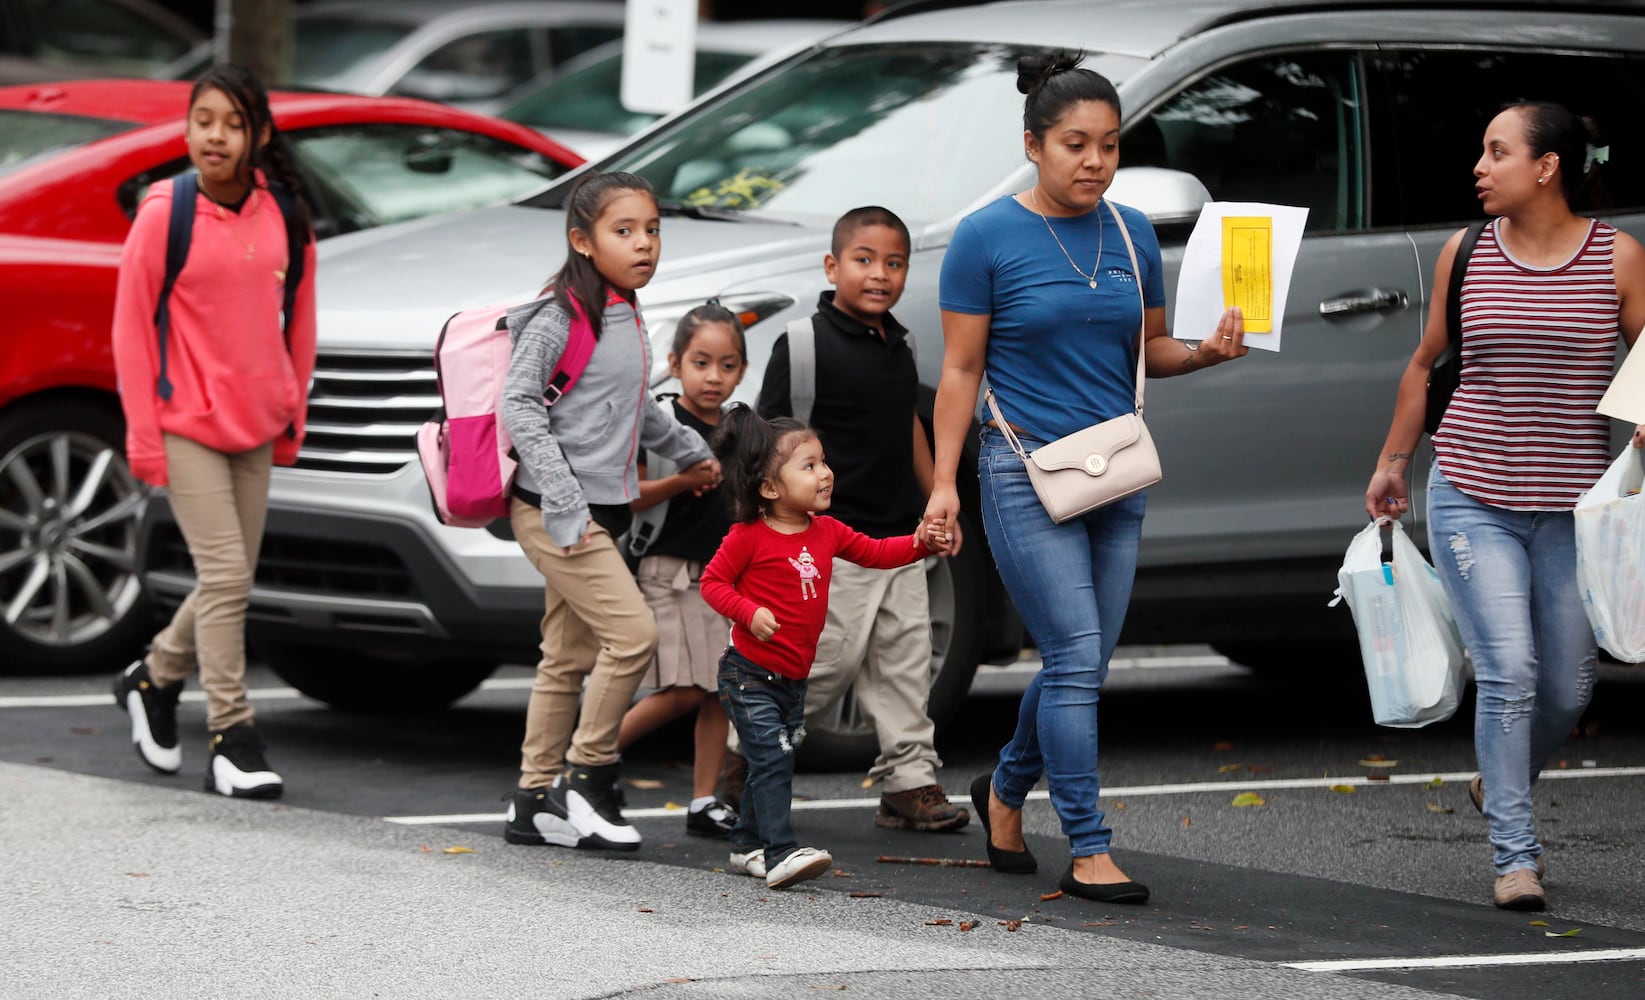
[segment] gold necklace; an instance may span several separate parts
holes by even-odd
[[[246,260],[254,259],[255,252],[255,238],[249,242],[243,239],[240,234],[241,224],[250,220],[260,207],[261,199],[257,197],[257,192],[254,186],[248,196],[251,211],[244,215],[237,213],[234,222],[229,222],[222,204],[208,194],[206,196],[216,209],[219,219],[223,221],[232,239],[244,247]]]
[[[1037,185],[1029,191],[1034,204],[1034,212],[1039,215],[1070,265],[1082,279],[1086,280],[1092,290],[1097,289],[1097,276],[1100,270],[1100,261],[1102,254],[1104,232],[1100,200],[1095,210],[1097,214],[1099,230],[1099,247],[1097,257],[1091,273],[1087,274],[1079,268],[1051,226],[1048,219],[1040,209],[1037,198]]]

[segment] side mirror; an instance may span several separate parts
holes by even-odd
[[[1116,173],[1107,193],[1116,202],[1142,210],[1156,226],[1191,224],[1197,220],[1204,204],[1213,200],[1209,191],[1197,177],[1186,172],[1154,167],[1122,167]]]

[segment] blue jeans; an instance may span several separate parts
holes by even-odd
[[[721,658],[718,679],[719,696],[726,713],[736,728],[748,770],[738,821],[730,836],[731,850],[741,853],[762,847],[768,871],[798,848],[791,822],[792,788],[796,750],[805,737],[804,720],[806,681],[787,678],[757,665],[729,646]]]
[[[987,537],[1002,580],[1039,649],[1043,665],[1023,695],[1015,734],[1001,753],[992,783],[1002,803],[1017,809],[1044,773],[1052,802],[1075,858],[1108,852],[1112,836],[1097,805],[1099,795],[1097,723],[1099,693],[1125,617],[1135,572],[1147,495],[1138,494],[1058,525],[1052,521],[1037,497],[1023,463],[998,431],[983,429],[979,463],[982,515]],[[1042,443],[1022,436],[1024,448],[1031,451]]]
[[[1576,581],[1573,513],[1569,512],[1523,511],[1493,507],[1461,492],[1434,465],[1428,488],[1430,554],[1441,578],[1473,664],[1476,683],[1475,748],[1484,787],[1484,803],[1498,875],[1535,866],[1542,849],[1533,827],[1531,786],[1577,721],[1591,698],[1596,672],[1596,645]]]

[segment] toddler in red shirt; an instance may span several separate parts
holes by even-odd
[[[891,569],[912,563],[932,552],[947,554],[948,533],[925,523],[913,534],[884,539],[870,538],[827,516],[834,481],[818,438],[805,423],[788,417],[766,422],[746,406],[737,405],[723,416],[713,444],[724,473],[723,487],[735,522],[701,576],[701,596],[713,609],[733,622],[730,645],[722,657],[717,683],[721,700],[738,733],[749,768],[739,821],[731,834],[730,869],[765,879],[770,888],[781,888],[822,875],[833,862],[828,851],[797,846],[790,818],[795,750],[804,737],[805,685],[825,621],[831,568],[835,556],[869,568]]]

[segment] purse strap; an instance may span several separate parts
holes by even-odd
[[[1116,209],[1105,200],[1098,203],[1098,211],[1107,203],[1125,242],[1143,315],[1137,338],[1137,371],[1135,385],[1135,411],[1140,417],[1144,409],[1145,361],[1144,353],[1146,330],[1146,306],[1142,288],[1142,280],[1132,239],[1127,228]],[[1001,414],[996,402],[994,390],[991,385],[986,394],[986,400],[996,424],[1014,451],[1026,461],[1027,455],[1015,433]]]

